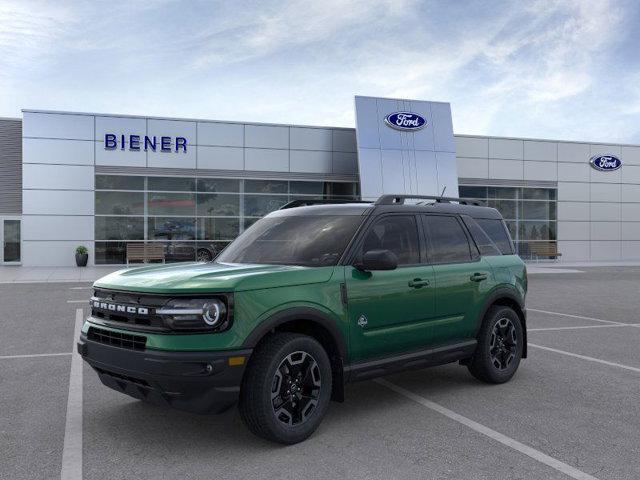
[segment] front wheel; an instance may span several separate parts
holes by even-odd
[[[515,373],[521,360],[523,349],[523,329],[519,317],[513,309],[505,306],[494,306],[489,309],[483,321],[478,337],[478,344],[475,352],[468,365],[469,372],[479,380],[489,383],[503,383],[509,381]]]
[[[242,419],[253,433],[268,440],[285,444],[294,444],[306,439],[315,431],[325,414],[330,401],[332,385],[332,373],[329,359],[323,347],[314,339],[308,336],[294,333],[279,333],[272,336],[257,347],[252,356],[243,380],[240,397],[239,408]]]

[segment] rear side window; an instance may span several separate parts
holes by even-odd
[[[497,256],[502,255],[502,251],[475,220],[469,216],[463,215],[462,218],[477,246],[482,256]]]
[[[366,234],[362,249],[362,253],[372,250],[386,249],[392,252],[398,257],[398,265],[408,265],[420,263],[419,244],[415,217],[411,216],[403,216],[394,215],[384,217],[375,223]]]
[[[438,264],[445,263],[457,263],[468,262],[472,260],[470,247],[467,236],[464,231],[462,226],[456,217],[450,216],[422,216],[429,240],[429,252],[428,254],[430,262]]]
[[[500,250],[503,255],[510,255],[514,253],[513,246],[507,230],[502,220],[498,219],[486,219],[476,218],[475,220],[478,224],[495,244]]]

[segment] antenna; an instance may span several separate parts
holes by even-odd
[[[447,185],[445,185],[440,196],[441,198],[444,197],[444,193],[445,193],[447,187],[445,186]]]

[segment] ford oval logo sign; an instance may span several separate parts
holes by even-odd
[[[404,131],[416,131],[424,128],[427,124],[425,118],[418,114],[407,112],[397,112],[387,115],[384,120],[386,124],[392,128]]]
[[[599,156],[594,156],[590,159],[590,163],[592,167],[600,171],[614,171],[619,169],[623,165],[620,159],[612,155],[597,155]]]

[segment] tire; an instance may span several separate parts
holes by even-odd
[[[294,444],[305,440],[317,429],[329,406],[332,387],[332,372],[329,358],[322,346],[312,337],[294,333],[276,333],[258,346],[251,357],[242,384],[239,405],[239,409],[241,417],[251,432],[258,436],[271,441],[284,444]]]
[[[519,365],[523,350],[523,332],[522,325],[518,316],[514,310],[505,306],[492,306],[486,314],[477,338],[478,342],[476,350],[467,367],[471,374],[476,378],[484,382],[498,384],[507,382],[513,377]]]
[[[209,262],[213,259],[213,255],[209,250],[205,249],[199,249],[197,252],[197,261],[208,262]]]

